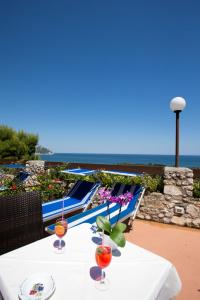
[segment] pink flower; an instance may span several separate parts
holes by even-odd
[[[118,196],[112,196],[110,190],[106,190],[105,188],[101,188],[98,193],[100,197],[101,202],[109,201],[109,202],[113,203],[117,203],[121,205],[122,206],[128,204],[131,200],[133,196],[130,192],[127,192]]]
[[[109,190],[104,189],[106,188],[103,188],[99,189],[98,193],[100,197],[100,201],[102,202],[106,201],[110,201],[109,200],[111,196],[111,191]]]

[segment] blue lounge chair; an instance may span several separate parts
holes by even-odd
[[[77,168],[78,169],[68,169],[61,171],[61,172],[69,174],[85,176],[92,175],[98,175],[98,173],[105,173],[114,175],[129,176],[133,177],[138,176],[143,176],[143,174],[142,173],[134,172],[128,172],[117,170],[93,170]]]
[[[78,168],[74,169],[67,169],[60,172],[68,174],[77,175],[86,176],[93,175],[99,172],[98,170],[93,170],[85,169]]]
[[[12,183],[19,187],[20,186],[24,183],[27,178],[29,177],[30,173],[25,171],[21,171],[12,179]],[[3,185],[0,186],[0,191],[4,191],[9,189],[9,188]],[[0,179],[5,178],[3,177],[7,174],[3,173],[0,173]]]
[[[19,183],[19,184],[24,182],[24,181],[32,174],[26,171],[20,171],[18,175],[16,176],[14,180],[17,182],[15,183]]]
[[[78,180],[65,198],[63,198],[55,200],[42,204],[43,221],[45,222],[56,218],[62,215],[62,211],[65,214],[71,213],[71,212],[82,209],[84,211],[87,209],[101,183],[97,183],[91,182]]]
[[[100,172],[114,175],[127,176],[135,177],[138,176],[143,176],[143,175],[142,173],[134,172],[128,172],[116,170],[103,170]]]
[[[126,205],[121,207],[121,212],[119,213],[120,209],[120,205],[117,203],[112,203],[108,206],[107,202],[100,205],[94,208],[73,216],[67,219],[68,224],[69,228],[79,225],[83,223],[89,223],[94,226],[96,222],[96,217],[100,215],[105,217],[109,216],[110,218],[111,225],[114,225],[117,221],[122,222],[130,217],[131,217],[133,221],[135,217],[145,190],[143,187],[137,185],[133,186],[129,185],[125,185],[117,183],[113,190],[112,195],[119,195],[128,191],[133,192],[133,197],[131,201]],[[54,231],[55,224],[53,224],[47,227],[46,226],[46,231],[53,235]]]
[[[0,192],[3,191],[7,190],[8,188],[7,187],[2,185],[1,187],[0,185]]]

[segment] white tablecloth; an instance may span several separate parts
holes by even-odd
[[[181,283],[175,268],[170,262],[165,259],[128,242],[124,248],[120,248],[113,256],[111,264],[105,270],[106,276],[110,282],[110,288],[106,291],[100,291],[95,288],[94,271],[97,269],[95,259],[95,251],[98,240],[98,234],[91,233],[90,224],[83,224],[69,230],[65,237],[66,245],[66,251],[62,254],[56,254],[52,245],[57,236],[54,235],[8,253],[4,255],[0,256],[0,290],[4,300],[16,300],[19,291],[19,287],[23,280],[34,273],[41,272],[49,272],[53,277],[56,284],[56,289],[51,298],[53,300],[62,300],[66,299],[81,300],[112,300],[121,300],[125,297],[136,300],[156,300],[154,299],[167,300],[171,299],[181,290]]]

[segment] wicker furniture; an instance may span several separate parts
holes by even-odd
[[[24,192],[19,194],[13,195],[0,196],[0,254],[2,254],[20,247],[37,240],[43,237],[43,231],[42,210],[41,199],[39,193],[35,191],[31,192]]]

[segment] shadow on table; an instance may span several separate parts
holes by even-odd
[[[92,240],[95,244],[100,245],[102,244],[102,238],[100,237],[92,237]]]
[[[92,237],[92,241],[97,245],[102,245],[102,238],[100,237]],[[121,256],[121,252],[117,249],[113,249],[115,250],[112,250],[112,255],[116,257],[120,257]]]
[[[117,249],[113,249],[115,250],[112,250],[112,256],[119,257],[121,256],[121,252]]]
[[[101,279],[101,268],[98,267],[98,266],[94,266],[90,268],[90,276],[93,280],[98,281],[102,280]],[[105,273],[103,270],[103,278],[105,278]]]

